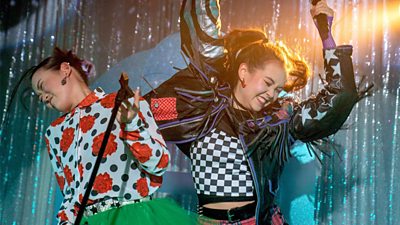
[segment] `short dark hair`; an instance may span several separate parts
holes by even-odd
[[[39,69],[59,70],[62,63],[67,62],[79,72],[79,74],[85,83],[88,85],[88,77],[82,68],[82,60],[70,51],[64,51],[57,47],[55,47],[52,56],[48,57],[35,66],[33,66],[24,72],[11,92],[10,99],[7,105],[5,112],[4,120],[1,122],[0,129],[2,130],[6,125],[11,106],[15,99],[22,83],[29,77],[30,80],[32,77]],[[31,92],[33,88],[25,88],[22,95],[20,99],[25,109],[27,109],[26,105],[23,102],[23,98],[27,96],[26,93]]]

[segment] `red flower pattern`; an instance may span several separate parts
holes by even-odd
[[[59,176],[56,172],[55,174],[57,182],[58,183],[61,190],[62,191],[64,190],[65,180],[63,176]]]
[[[168,154],[163,154],[157,166],[157,168],[166,168],[168,166],[169,158]]]
[[[106,97],[100,100],[100,104],[105,108],[111,108],[115,105],[114,104],[116,96],[116,93],[113,93],[106,96]]]
[[[116,137],[115,135],[111,133],[108,140],[106,148],[104,152],[103,158],[105,158],[109,155],[113,154],[117,149],[117,144],[115,141]],[[100,150],[101,146],[105,133],[101,133],[93,139],[93,143],[92,148],[93,154],[97,156]]]
[[[95,92],[93,92],[91,93],[81,101],[78,105],[80,107],[85,107],[91,105],[98,100],[98,98],[95,94]]]
[[[162,183],[163,179],[163,177],[161,176],[157,176],[149,174],[148,175],[150,179],[150,186],[155,187],[160,187]]]
[[[73,117],[76,111],[76,108],[74,108],[69,114],[70,117]]]
[[[48,153],[49,155],[50,153],[50,146],[49,141],[46,137],[45,139],[46,148]]]
[[[74,212],[73,210],[74,216],[77,216],[79,209],[80,208],[79,205],[75,204],[74,205]]]
[[[83,198],[83,194],[79,194],[79,198],[77,199],[79,199],[79,203],[82,203]],[[88,199],[87,204],[88,205],[90,205],[94,203],[94,201],[90,199]]]
[[[91,129],[92,129],[93,126],[96,118],[93,116],[90,115],[82,117],[79,125],[81,130],[82,130],[83,133],[85,133]]]
[[[112,188],[113,181],[109,174],[108,173],[98,174],[93,185],[93,190],[97,191],[97,193],[105,193],[111,190]]]
[[[69,148],[72,143],[73,142],[75,129],[73,128],[66,128],[63,132],[62,137],[60,143],[60,148],[63,152],[67,152]]]
[[[64,174],[68,184],[69,186],[73,180],[72,173],[68,165],[64,168],[63,172],[64,170]]]
[[[141,178],[137,180],[136,187],[137,192],[141,195],[140,196],[144,197],[148,195],[149,191],[148,184],[146,178]]]
[[[121,138],[132,141],[137,141],[141,136],[139,131],[138,130],[132,131],[123,131],[121,128],[120,136]]]
[[[56,156],[56,159],[61,166],[61,157],[60,156]]]
[[[68,218],[65,212],[66,211],[60,211],[57,216],[58,216],[61,221],[68,221]]]
[[[78,169],[81,179],[83,176],[83,165],[81,164],[78,165]]]
[[[144,117],[142,112],[140,110],[138,113],[139,118],[141,119],[143,123],[146,123],[145,117]]]
[[[130,149],[135,157],[139,160],[140,163],[143,163],[149,160],[152,155],[152,149],[146,144],[142,144],[138,142],[137,142],[132,145],[131,145]]]
[[[74,136],[80,133],[83,138],[82,147],[92,140],[92,153],[97,155],[104,137],[104,133],[99,132],[100,134],[95,137],[91,136],[91,131],[95,129],[99,130],[96,124],[96,118],[103,118],[102,113],[113,107],[116,95],[115,93],[102,97],[102,93],[93,92],[84,99],[75,109],[65,116],[60,117],[53,121],[50,128],[49,139],[45,140],[49,154],[52,150],[49,144],[53,142],[59,133],[61,128],[60,124],[66,127],[58,138],[60,138],[60,151],[67,152],[75,140],[79,140]],[[63,205],[58,215],[62,221],[68,221],[72,218],[68,218],[67,212],[71,212],[77,214],[79,203],[82,201],[83,195],[79,189],[75,189],[74,180],[85,183],[85,179],[82,180],[87,160],[91,159],[92,155],[86,155],[85,158],[79,159],[78,164],[75,158],[72,162],[68,162],[70,155],[61,154],[57,153],[52,160],[57,161],[57,167],[63,169],[63,176],[55,173],[58,184],[63,192],[65,185],[69,185],[69,188],[74,189],[76,196],[73,197],[74,205]],[[127,132],[124,131],[124,124],[122,124],[118,136],[128,143],[119,142],[117,139],[118,133],[113,130],[107,145],[104,157],[108,156],[116,152],[120,154],[127,154],[123,151],[119,152],[119,149],[124,149],[125,144],[129,144],[132,152],[141,163],[148,161],[152,155],[152,151],[153,145],[146,141],[137,142],[141,136],[139,130]],[[148,196],[150,187],[156,188],[160,186],[162,182],[162,176],[156,176],[140,170],[134,169],[135,172],[129,174],[129,181],[131,189],[132,181],[137,192],[136,197],[141,196],[143,197]],[[115,174],[107,173],[108,169],[100,171],[96,178],[93,190],[100,194],[106,193],[112,196],[111,192],[114,185],[120,185],[119,179],[113,178]],[[168,165],[169,159],[168,154],[162,154],[161,158],[157,165],[157,169],[162,169]],[[73,112],[79,112],[79,108],[88,107],[89,105],[93,110],[85,110],[89,115],[76,119],[78,113]],[[138,115],[144,124],[146,122],[148,110],[144,105]],[[163,147],[165,147],[163,143],[153,137],[155,141]],[[105,164],[114,163],[114,155],[112,160],[107,160]],[[74,117],[74,122],[70,121],[66,122],[65,119]],[[145,172],[145,177],[139,176],[139,172]],[[78,122],[80,130],[74,131]],[[88,204],[92,204],[94,200],[89,200]],[[100,117],[94,115],[100,113]],[[119,169],[116,175],[119,176]],[[142,97],[140,100],[145,101]]]

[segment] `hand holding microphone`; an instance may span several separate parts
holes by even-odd
[[[323,42],[324,48],[332,48],[336,47],[336,45],[332,37],[331,30],[331,29],[334,13],[333,9],[328,6],[326,0],[311,0],[312,7],[311,8],[310,12],[313,18],[319,32],[321,38]]]

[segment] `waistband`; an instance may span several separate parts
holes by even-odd
[[[212,209],[204,207],[200,208],[199,214],[203,215],[210,218],[220,220],[225,220],[231,222],[235,222],[248,219],[254,217],[255,215],[255,209],[257,204],[258,203],[254,202],[240,207],[232,208],[227,210],[221,209]]]
[[[121,207],[127,205],[132,204],[149,201],[154,197],[150,195],[143,198],[135,200],[123,201],[124,200],[109,199],[97,202],[93,204],[86,206],[83,215],[86,217],[95,215],[95,214],[103,212],[112,209]]]

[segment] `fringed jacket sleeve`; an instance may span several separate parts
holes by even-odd
[[[290,132],[293,137],[302,141],[307,142],[326,137],[337,132],[346,120],[350,113],[354,105],[359,99],[358,93],[355,84],[353,68],[351,56],[352,50],[352,46],[338,46],[337,48],[324,50],[325,86],[317,95],[311,97],[306,100],[299,103],[293,103],[293,113],[289,125]]]
[[[352,46],[338,46],[337,48],[324,50],[325,86],[318,94],[300,102],[294,100],[290,98],[283,99],[277,106],[280,110],[274,110],[261,121],[267,121],[267,126],[257,133],[244,136],[247,144],[250,146],[249,154],[256,150],[262,151],[261,158],[266,155],[271,159],[276,160],[281,165],[289,159],[290,153],[290,149],[295,140],[300,140],[307,143],[311,147],[315,145],[314,141],[320,140],[337,132],[343,125],[355,104],[360,98],[355,84],[353,68],[351,56],[352,50]],[[316,151],[313,147],[311,150]]]

